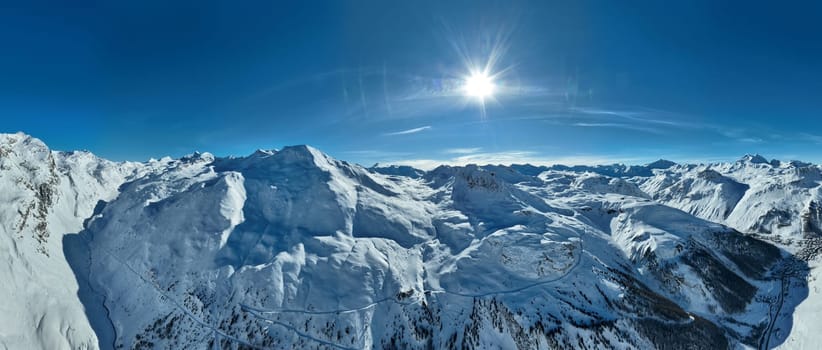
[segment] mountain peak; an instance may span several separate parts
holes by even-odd
[[[248,157],[257,157],[255,158],[267,157],[273,155],[278,151],[274,149],[266,150],[268,149],[257,149]]]
[[[33,143],[39,146],[48,147],[42,141],[32,136],[22,132],[15,133],[0,133],[0,144],[9,145],[13,145],[19,142],[29,143],[27,144]]]
[[[295,145],[284,147],[282,150],[276,153],[276,157],[287,162],[295,162],[310,161],[316,164],[320,161],[326,160],[330,157],[327,156],[321,151],[309,145]]]
[[[31,136],[21,131],[19,131],[15,133],[0,133],[0,139],[17,139],[30,138]]]
[[[215,159],[214,155],[208,152],[202,152],[196,151],[192,153],[184,156],[179,159],[185,163],[212,163]]]
[[[819,230],[818,169],[780,169],[736,163],[706,166],[676,166],[666,159],[633,168],[625,165],[564,167],[444,165],[427,172],[405,166],[373,167],[372,172],[407,174],[421,179],[382,176],[331,157],[308,145],[289,146],[280,151],[259,150],[248,156],[218,158],[199,151],[165,164],[120,164],[50,151],[35,138],[12,134],[13,143],[0,145],[11,154],[0,157],[2,197],[0,239],[18,244],[0,273],[4,280],[22,278],[35,287],[23,293],[0,289],[0,297],[10,301],[12,319],[0,315],[0,322],[26,338],[11,348],[52,348],[39,341],[64,337],[62,324],[72,324],[82,339],[66,348],[94,348],[83,344],[120,344],[124,347],[205,348],[231,340],[233,347],[301,347],[380,348],[404,338],[445,348],[480,335],[478,347],[497,348],[512,344],[576,344],[580,347],[646,347],[662,340],[673,347],[741,347],[769,335],[763,329],[782,326],[771,303],[785,299],[789,311],[800,297],[779,287],[791,285],[790,292],[806,293],[805,276],[770,277],[796,265],[782,265],[782,251],[768,243],[747,237],[722,223],[745,231],[792,235],[815,234]],[[573,325],[570,333],[562,326],[543,332],[541,321]],[[605,345],[615,331],[625,336]],[[535,333],[507,331],[539,328]],[[749,156],[746,161],[760,162],[763,157]]]
[[[741,158],[740,161],[743,162],[755,164],[765,164],[770,162],[766,159],[766,158],[759,154],[747,154]]]
[[[298,145],[285,146],[279,153],[290,153],[299,154],[314,155],[318,153],[322,153],[321,151],[309,145],[303,144]]]
[[[647,168],[652,169],[667,169],[678,164],[675,162],[663,159],[659,159],[659,160],[653,162],[646,165]]]

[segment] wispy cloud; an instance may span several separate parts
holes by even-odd
[[[571,125],[579,127],[592,127],[611,128],[615,128],[640,131],[651,133],[660,134],[664,132],[657,128],[637,125],[624,123],[590,123],[580,122],[571,124]]]
[[[570,109],[574,116],[586,116],[592,118],[571,124],[575,126],[620,128],[638,130],[660,134],[682,134],[682,131],[704,133],[711,133],[720,135],[728,141],[748,144],[763,143],[772,138],[770,131],[758,128],[721,125],[699,120],[704,118],[669,111],[640,107],[616,109],[604,108],[575,108]]]
[[[808,133],[799,133],[799,138],[804,140],[807,141],[819,144],[822,144],[822,136]]]
[[[412,156],[414,153],[404,152],[391,151],[377,150],[373,150],[370,149],[366,150],[352,150],[339,152],[347,157],[354,157],[375,159],[380,158],[395,158]]]
[[[419,127],[400,131],[392,132],[385,133],[384,135],[389,136],[404,135],[418,133],[427,130],[431,129],[431,126],[421,126],[423,127]]]
[[[677,127],[684,127],[699,128],[705,126],[699,124],[680,121],[673,118],[677,114],[669,112],[656,110],[649,110],[644,108],[626,109],[621,110],[598,108],[582,108],[577,107],[569,109],[573,112],[584,115],[617,118],[627,121],[643,124],[654,124],[662,126]]]
[[[476,147],[474,148],[453,148],[444,150],[443,153],[450,154],[471,154],[480,152],[483,148]]]

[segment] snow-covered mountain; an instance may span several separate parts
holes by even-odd
[[[80,349],[111,348],[319,348],[366,349],[375,348],[623,348],[766,348],[814,344],[813,318],[822,297],[807,288],[820,231],[819,167],[798,162],[780,163],[749,156],[735,163],[682,165],[661,160],[645,166],[545,167],[525,166],[443,166],[427,172],[407,167],[364,167],[336,160],[306,145],[258,151],[244,158],[217,158],[207,153],[143,163],[113,163],[84,152],[54,152],[29,135],[17,134],[0,136],[0,225],[0,278],[11,282],[0,284],[0,345],[6,348]]]
[[[84,311],[84,307],[77,295],[78,285],[73,271],[64,255],[63,235],[83,230],[83,221],[91,215],[97,202],[101,200],[111,200],[116,197],[118,186],[130,178],[138,176],[145,164],[129,163],[115,163],[101,159],[87,152],[52,152],[40,141],[24,134],[1,134],[0,139],[0,230],[0,336],[0,347],[7,349],[80,349],[97,347],[97,340]]]

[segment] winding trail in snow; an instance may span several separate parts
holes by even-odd
[[[397,301],[395,297],[387,297],[372,302],[361,307],[346,309],[329,310],[321,311],[316,311],[297,309],[264,309],[250,306],[246,304],[240,303],[241,309],[244,311],[260,314],[296,313],[301,314],[317,315],[332,314],[340,314],[353,313],[366,310],[386,302],[391,302],[402,305],[409,305],[418,303],[419,301],[405,303]]]
[[[403,302],[398,300],[394,297],[385,297],[360,307],[344,309],[317,311],[294,309],[265,309],[253,307],[245,304],[240,304],[242,310],[256,318],[264,321],[290,330],[302,337],[313,340],[324,345],[346,350],[352,350],[357,348],[348,347],[314,337],[298,330],[293,326],[278,320],[270,318],[269,314],[294,313],[309,315],[343,314],[364,311],[388,302],[404,306],[421,303],[425,298],[418,298],[411,302]],[[579,252],[573,265],[566,270],[562,275],[552,279],[540,281],[509,290],[487,292],[474,294],[449,291],[444,289],[423,290],[419,295],[436,294],[445,294],[471,298],[480,298],[495,295],[501,295],[517,293],[535,287],[560,281],[568,276],[575,271],[580,264],[583,256],[585,252],[583,248],[581,236],[578,235],[579,241]]]
[[[135,275],[144,283],[150,286],[162,297],[161,300],[168,300],[176,308],[183,312],[188,317],[200,326],[211,330],[216,335],[254,349],[264,349],[264,348],[257,346],[246,341],[230,335],[224,332],[218,328],[205,322],[195,315],[188,309],[175,299],[170,296],[164,291],[150,281],[128,264],[109,251],[104,249],[101,249],[104,253],[126,268],[130,272]],[[219,341],[219,338],[215,336],[215,341]],[[85,241],[90,244],[90,241]]]
[[[810,272],[807,265],[802,265],[803,260],[790,260],[784,259],[775,270],[778,272],[778,277],[772,277],[768,280],[778,280],[780,284],[780,289],[775,302],[771,303],[768,316],[769,316],[768,324],[760,337],[759,342],[758,349],[764,350],[773,348],[780,345],[771,346],[774,330],[782,312],[785,302],[785,298],[791,295],[791,285],[792,279],[802,280],[806,278]]]
[[[314,341],[323,345],[329,346],[335,348],[346,350],[358,350],[358,348],[348,347],[328,341],[315,337],[309,334],[303,332],[297,329],[293,326],[284,322],[267,318],[264,317],[253,311],[246,311],[253,316],[267,323],[285,328],[293,332],[297,335],[303,338]]]
[[[264,314],[292,313],[322,315],[323,314],[339,314],[354,313],[370,309],[380,304],[389,302],[404,306],[420,303],[425,298],[418,298],[411,302],[398,301],[395,297],[386,297],[356,308],[320,311],[316,311],[293,309],[286,309],[272,310],[252,307],[246,304],[240,303],[241,310],[246,312],[258,320],[290,330],[300,337],[330,347],[346,350],[353,350],[357,349],[321,339],[301,331],[291,325],[281,321],[264,316]],[[143,283],[147,284],[165,299],[199,325],[212,331],[217,343],[221,337],[254,349],[263,349],[263,348],[228,334],[216,327],[202,320],[156,285],[150,281],[128,264],[109,251],[103,249],[104,253],[122,265],[130,272],[136,275]],[[502,295],[518,293],[531,288],[560,281],[568,276],[577,269],[581,262],[584,254],[582,234],[576,233],[578,240],[578,252],[575,262],[561,275],[555,278],[536,282],[512,289],[499,291],[493,291],[482,293],[469,293],[455,292],[444,289],[421,290],[421,295],[432,294],[445,294],[470,298],[480,298],[495,295]]]
[[[760,339],[759,349],[764,350],[770,349],[770,342],[772,337],[773,329],[778,319],[784,304],[784,297],[788,292],[788,288],[791,276],[782,269],[780,279],[780,290],[776,304],[776,312],[772,312],[774,304],[773,303],[769,309],[769,323]]]
[[[495,295],[501,295],[517,293],[532,288],[543,285],[560,281],[574,272],[581,262],[584,251],[580,242],[579,252],[573,265],[568,268],[562,275],[548,280],[539,281],[509,290],[495,291],[474,294],[450,291],[445,289],[432,289],[419,291],[421,295],[432,294],[444,294],[474,298],[480,298]],[[403,302],[399,301],[394,297],[387,297],[373,301],[366,305],[360,307],[344,309],[317,311],[298,309],[265,309],[251,306],[240,303],[241,309],[260,314],[294,313],[319,315],[328,314],[339,314],[352,313],[366,310],[383,303],[390,302],[405,306],[419,303],[423,299],[419,299],[413,302]]]

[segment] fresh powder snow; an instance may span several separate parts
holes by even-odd
[[[381,348],[544,348],[811,348],[817,341],[813,328],[820,310],[817,255],[822,227],[819,166],[805,163],[770,161],[760,156],[747,156],[733,163],[687,164],[659,161],[643,166],[444,166],[428,171],[396,166],[363,167],[337,160],[308,145],[258,151],[248,156],[223,158],[204,153],[139,163],[106,161],[87,152],[53,152],[42,141],[24,134],[0,134],[0,279],[0,348],[13,349],[272,348],[362,349]]]

